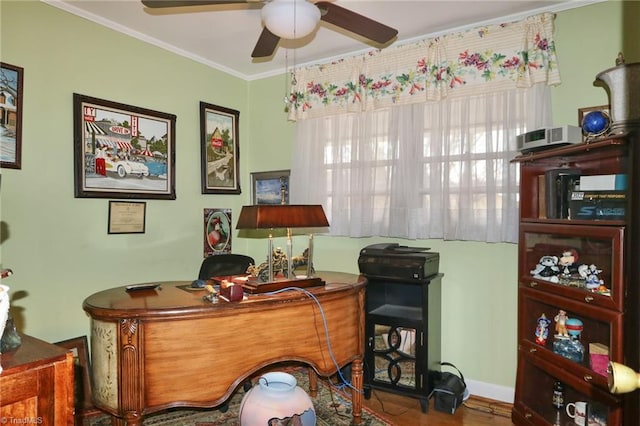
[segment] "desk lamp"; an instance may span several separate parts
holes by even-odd
[[[608,369],[608,384],[610,392],[614,394],[619,394],[628,393],[640,388],[640,374],[636,373],[633,369],[622,364],[613,362],[609,362]]]
[[[329,224],[321,205],[257,205],[243,206],[235,229],[269,229],[268,266],[268,281],[273,281],[273,237],[271,230],[279,228],[287,230],[287,279],[296,280],[292,270],[292,228],[306,228],[327,227]],[[313,249],[313,235],[310,232],[307,265],[307,280],[311,279],[312,273]]]

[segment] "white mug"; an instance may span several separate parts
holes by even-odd
[[[574,403],[568,403],[566,406],[566,412],[568,416],[574,419],[574,423],[579,426],[586,426],[587,422],[586,423],[587,402],[583,401],[578,401]]]

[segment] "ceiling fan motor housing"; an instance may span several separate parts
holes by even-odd
[[[263,6],[262,11],[262,19],[265,25],[273,34],[285,39],[298,39],[306,36],[315,30],[321,17],[319,8],[306,0],[272,0]]]

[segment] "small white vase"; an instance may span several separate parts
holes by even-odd
[[[8,318],[10,302],[9,297],[9,287],[5,285],[0,285],[0,337],[2,336]],[[0,374],[2,371],[2,367],[0,363]]]
[[[273,424],[291,424],[283,422],[274,422],[278,420],[288,420],[296,418],[292,424],[300,424],[304,426],[316,426],[316,415],[312,400],[303,389],[298,386],[295,377],[290,374],[282,372],[270,372],[261,376],[255,386],[247,392],[240,405],[240,426],[265,426]]]

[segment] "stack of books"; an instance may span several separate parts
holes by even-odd
[[[539,208],[540,218],[559,219],[590,220],[625,220],[627,196],[627,174],[582,175],[580,169],[568,168],[548,170],[545,174],[540,176],[539,187],[540,201]]]
[[[591,220],[625,220],[627,196],[626,198],[627,180],[627,174],[609,174],[607,175],[596,175],[580,176],[579,183],[577,189],[571,192],[569,204],[570,216],[571,219]]]

